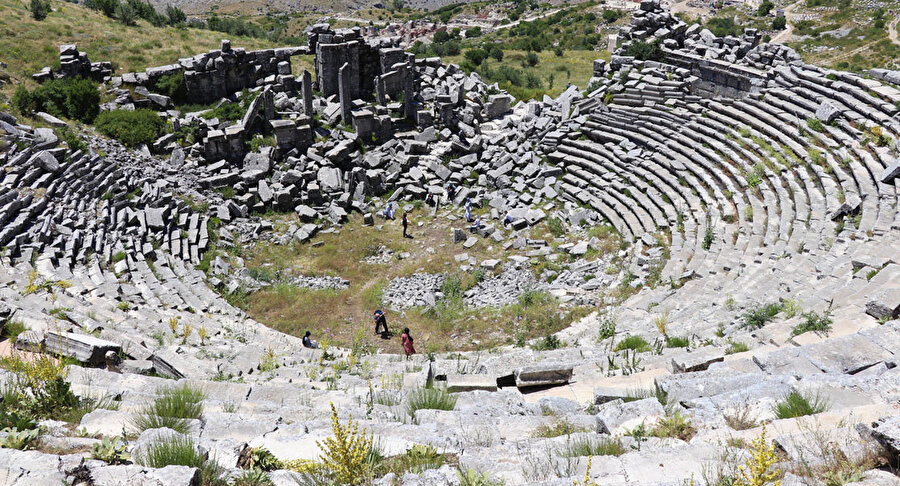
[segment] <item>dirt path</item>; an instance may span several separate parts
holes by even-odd
[[[803,0],[798,0],[798,1],[785,8],[784,13],[787,21],[786,28],[771,39],[770,43],[786,43],[792,39],[794,27],[792,22],[793,12],[796,8],[803,4]]]

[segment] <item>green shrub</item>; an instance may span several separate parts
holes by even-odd
[[[186,384],[180,387],[166,389],[150,403],[142,407],[132,420],[132,426],[139,432],[150,429],[167,427],[181,433],[189,433],[189,419],[200,419],[202,415],[202,406],[201,402],[205,397],[203,391]]]
[[[612,23],[624,16],[624,12],[622,10],[614,9],[605,9],[602,14],[602,19],[607,23]]]
[[[477,66],[481,65],[483,61],[487,58],[488,54],[484,49],[478,48],[468,49],[465,53],[465,58],[473,64]]]
[[[118,140],[128,147],[135,147],[141,144],[149,144],[161,135],[165,126],[164,122],[155,111],[145,109],[133,110],[135,111],[121,110],[106,111],[97,116],[95,125],[98,130],[105,135]]]
[[[201,114],[202,117],[208,119],[217,118],[221,121],[225,120],[234,121],[242,119],[246,111],[239,103],[230,102],[226,102],[213,109],[205,112]]]
[[[27,430],[37,428],[37,423],[34,418],[26,414],[10,410],[0,409],[0,429],[6,429]],[[8,406],[4,400],[4,405]],[[10,396],[11,399],[16,397]]]
[[[640,336],[633,335],[626,337],[622,340],[618,342],[614,348],[614,351],[632,350],[638,352],[645,352],[650,350],[650,345],[645,339]]]
[[[661,48],[659,40],[648,42],[638,40],[634,41],[627,47],[625,55],[634,57],[639,60],[663,61],[665,56]]]
[[[782,419],[793,418],[821,413],[825,411],[829,408],[829,403],[818,395],[809,395],[794,391],[792,391],[773,406],[773,411],[777,418]]]
[[[93,122],[99,111],[100,95],[95,84],[88,80],[80,78],[51,79],[30,92],[21,85],[15,92],[12,99],[12,104],[20,113],[27,114],[32,112],[43,111],[55,116],[68,118],[88,123]]]
[[[737,25],[732,17],[713,17],[708,22],[706,26],[718,37],[724,37],[729,35],[737,37],[741,35],[743,27],[739,25]]]
[[[168,75],[162,76],[156,81],[155,90],[159,93],[171,98],[174,103],[179,104],[187,102],[187,93],[184,76],[181,72]],[[172,8],[171,6],[166,8]]]
[[[817,334],[824,335],[830,332],[833,321],[828,311],[822,314],[815,312],[802,313],[803,321],[792,328],[792,336],[797,336],[807,332],[814,332]]]
[[[765,324],[774,319],[774,318],[782,309],[782,304],[775,302],[760,306],[758,305],[750,309],[742,315],[743,325],[748,328],[754,330],[762,328]]]
[[[526,53],[525,62],[525,64],[530,67],[533,67],[537,65],[539,61],[539,59],[536,53],[530,51]]]
[[[458,398],[442,387],[433,387],[431,388],[418,388],[411,391],[407,399],[407,404],[406,409],[411,418],[415,418],[415,412],[422,409],[441,410],[449,411],[454,409]]]
[[[550,232],[553,236],[560,237],[565,234],[565,230],[562,222],[558,217],[552,217],[547,220],[547,227]]]
[[[565,435],[569,435],[580,432],[588,432],[589,428],[577,425],[564,418],[564,419],[557,421],[551,425],[543,424],[537,427],[532,434],[533,439],[538,437],[547,438],[557,437]]]
[[[784,17],[776,17],[772,22],[772,29],[775,30],[782,30],[786,28],[786,18]]]
[[[38,21],[42,21],[47,17],[51,10],[50,2],[46,0],[31,0],[30,5],[30,9],[32,18]]]

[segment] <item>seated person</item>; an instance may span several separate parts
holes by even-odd
[[[474,223],[470,228],[470,233],[475,233],[476,231],[482,227],[481,221],[480,217],[476,217]]]
[[[315,349],[319,349],[319,343],[311,339],[311,332],[307,330],[302,340],[302,343],[305,348]]]

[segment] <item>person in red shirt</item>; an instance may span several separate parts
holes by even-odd
[[[404,328],[401,338],[403,348],[407,358],[411,355],[416,353],[413,342],[414,341],[410,333],[409,328]]]

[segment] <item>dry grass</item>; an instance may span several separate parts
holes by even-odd
[[[432,218],[426,210],[414,210],[410,216],[410,231],[414,239],[402,239],[399,221],[376,220],[384,229],[362,226],[360,215],[354,215],[338,234],[325,234],[313,239],[324,243],[316,248],[310,244],[281,246],[260,242],[241,253],[249,269],[268,268],[267,272],[288,275],[334,275],[350,280],[351,288],[342,291],[301,289],[289,284],[280,284],[233,300],[255,319],[274,329],[295,335],[311,330],[315,336],[330,344],[351,345],[358,330],[363,328],[366,341],[389,352],[401,352],[399,340],[384,341],[375,336],[371,316],[373,311],[381,307],[381,291],[391,279],[418,272],[439,273],[458,272],[457,254],[466,253],[480,262],[489,258],[505,258],[501,245],[482,238],[473,248],[466,250],[451,241],[452,224],[443,217]],[[456,303],[434,309],[414,308],[401,312],[387,311],[388,325],[396,335],[405,327],[412,329],[418,352],[481,349],[543,336],[561,329],[586,313],[583,309],[560,309],[555,299],[540,299],[526,305],[513,305],[498,309],[470,309]],[[388,264],[368,264],[360,261],[375,254],[381,246],[394,251],[394,260]],[[460,287],[464,290],[476,284],[473,276],[462,274]],[[280,216],[278,228],[297,216]],[[532,238],[545,237],[541,229],[532,228]],[[399,261],[396,256],[405,251],[410,257]],[[415,226],[419,220],[425,223],[421,227]]]

